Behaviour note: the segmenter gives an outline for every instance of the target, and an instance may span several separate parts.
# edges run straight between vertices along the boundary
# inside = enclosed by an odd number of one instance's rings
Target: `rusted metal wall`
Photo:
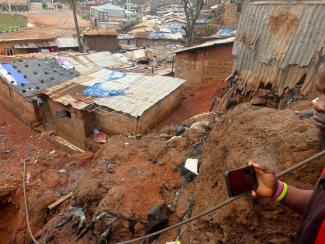
[[[105,51],[116,52],[118,48],[118,41],[116,36],[85,36],[84,39],[85,50],[98,51]]]
[[[314,85],[315,75],[320,57],[325,54],[325,6],[324,1],[315,1],[320,4],[316,4],[314,0],[311,4],[302,4],[295,2],[290,4],[283,1],[279,4],[275,1],[261,1],[249,3],[245,8],[242,14],[238,28],[236,40],[233,49],[234,63],[232,71],[238,73],[237,87],[236,91],[237,95],[244,97],[255,92],[260,88],[269,90],[274,95],[279,98],[283,97],[298,87],[298,93],[305,95],[315,95]]]

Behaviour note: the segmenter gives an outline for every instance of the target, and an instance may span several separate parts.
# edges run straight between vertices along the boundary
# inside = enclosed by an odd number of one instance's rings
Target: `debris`
[[[9,148],[2,148],[4,149],[0,149],[0,154],[9,154],[14,151],[12,150],[14,149]]]
[[[49,154],[51,155],[55,154],[56,150],[52,150]]]
[[[167,144],[179,138],[181,138],[181,136],[174,136],[168,140],[167,143]]]
[[[64,169],[62,169],[57,172],[61,173],[66,173],[66,170]]]
[[[160,160],[153,160],[153,162],[152,160],[153,164],[159,165],[163,165],[164,163],[164,161]]]
[[[83,209],[78,207],[70,207],[69,209],[72,213],[74,215],[78,217],[79,217],[79,221],[76,223],[77,227],[78,232],[80,229],[81,231],[81,229],[86,218],[85,219],[85,215]],[[81,233],[80,231],[80,233],[79,236]]]
[[[176,241],[166,242],[166,244],[180,244],[182,243],[178,240]]]
[[[315,98],[313,101],[312,99],[312,104],[316,104],[319,100],[319,97]]]
[[[58,228],[63,226],[67,223],[72,220],[72,218],[70,215],[69,217],[65,217],[61,218],[61,220],[52,227],[57,228]]]
[[[29,171],[26,176],[26,184],[29,184],[30,183],[30,179],[31,175]]]
[[[309,118],[313,116],[313,110],[311,109],[305,109],[307,110],[303,110],[299,112],[298,112],[300,117],[303,118]]]
[[[159,203],[152,208],[149,212],[148,217],[148,232],[151,233],[162,229],[166,227],[168,223],[169,214],[167,206],[165,202],[161,202],[163,203]]]
[[[72,197],[73,193],[71,192],[66,195],[62,197],[58,200],[52,204],[48,206],[48,210],[49,208],[50,210],[56,207],[63,202]]]
[[[188,158],[185,163],[184,167],[191,172],[197,175],[198,175],[198,165],[199,161],[198,159]]]
[[[205,131],[205,130],[209,128],[209,122],[207,121],[200,121],[193,123],[190,128],[191,129],[197,129]]]
[[[181,125],[180,125],[176,127],[176,136],[180,136],[184,134],[185,133],[187,128]]]
[[[107,135],[105,133],[101,132],[96,128],[94,128],[93,131],[93,137],[95,142],[100,143],[105,143],[107,140]]]

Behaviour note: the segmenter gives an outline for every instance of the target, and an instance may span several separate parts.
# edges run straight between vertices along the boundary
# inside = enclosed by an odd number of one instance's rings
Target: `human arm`
[[[274,172],[253,162],[249,162],[249,165],[254,167],[256,172],[258,183],[258,188],[252,191],[252,196],[254,197],[258,196],[263,197],[272,198],[277,190],[278,183],[277,178]],[[298,213],[302,214],[307,207],[311,196],[314,190],[305,190],[296,188],[292,186],[288,186],[288,191],[284,199],[281,203],[286,206]]]

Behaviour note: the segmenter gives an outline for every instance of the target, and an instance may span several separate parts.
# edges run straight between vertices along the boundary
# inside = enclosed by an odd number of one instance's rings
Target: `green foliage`
[[[42,7],[43,9],[47,9],[48,7],[46,2],[42,2]]]
[[[0,32],[13,30],[21,28],[25,28],[27,25],[27,20],[26,16],[24,16],[16,14],[12,15],[8,14],[4,14],[0,13]]]
[[[81,15],[81,18],[86,20],[90,20],[90,13],[85,13]]]

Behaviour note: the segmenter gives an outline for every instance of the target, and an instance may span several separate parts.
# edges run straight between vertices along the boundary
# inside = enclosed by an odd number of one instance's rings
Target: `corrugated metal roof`
[[[229,43],[233,43],[235,39],[235,37],[232,37],[228,38],[219,40],[209,41],[202,44],[186,48],[175,51],[175,53],[180,53],[186,51],[192,50],[199,49],[207,47],[222,45],[229,44]]]
[[[20,94],[26,97],[30,97],[39,92],[43,89],[54,86],[66,80],[71,79],[79,75],[78,71],[71,69],[72,70],[67,70],[60,66],[55,59],[51,58],[49,59],[31,59],[14,61],[10,63],[6,64],[0,64],[0,76],[4,77],[8,84],[15,88]]]
[[[260,82],[272,84],[273,89],[277,91],[278,95],[282,94],[285,88],[292,89],[301,79],[306,73],[306,79],[303,89],[303,93],[307,93],[311,86],[309,82],[313,82],[317,63],[322,49],[324,50],[325,34],[325,5],[283,4],[249,4],[243,12],[239,24],[235,43],[233,48],[234,62],[233,70],[239,74],[238,84],[240,88],[245,88],[247,91],[256,89],[259,86]]]
[[[101,106],[123,113],[128,114],[134,117],[139,117],[147,110],[161,100],[170,94],[186,82],[185,80],[177,78],[162,76],[146,76],[142,74],[134,74],[128,73],[126,77],[105,83],[106,78],[113,72],[110,70],[103,69],[89,75],[81,76],[75,79],[70,80],[57,86],[48,89],[43,93],[46,94],[54,100],[65,105],[70,105],[77,109],[84,109],[93,104]],[[104,82],[104,86],[109,89],[126,89],[127,95],[125,96],[116,96],[104,98],[90,97],[83,96],[83,91],[87,86],[91,86],[99,81]]]
[[[55,40],[43,41],[32,41],[28,40],[30,41],[19,42],[15,42],[14,41],[13,46],[18,49],[35,48],[50,47],[56,47],[57,45],[56,41]]]
[[[74,37],[58,37],[56,40],[57,47],[60,48],[65,48],[78,47],[78,39]]]
[[[89,54],[69,55],[65,56],[65,58],[69,60],[76,70],[82,74],[88,74],[93,72],[102,68],[117,69],[128,67],[132,66],[133,64],[127,57],[119,53],[113,54],[107,51],[103,51],[105,52],[98,52]]]
[[[89,36],[117,36],[117,31],[114,29],[87,29],[83,31],[82,35]]]

